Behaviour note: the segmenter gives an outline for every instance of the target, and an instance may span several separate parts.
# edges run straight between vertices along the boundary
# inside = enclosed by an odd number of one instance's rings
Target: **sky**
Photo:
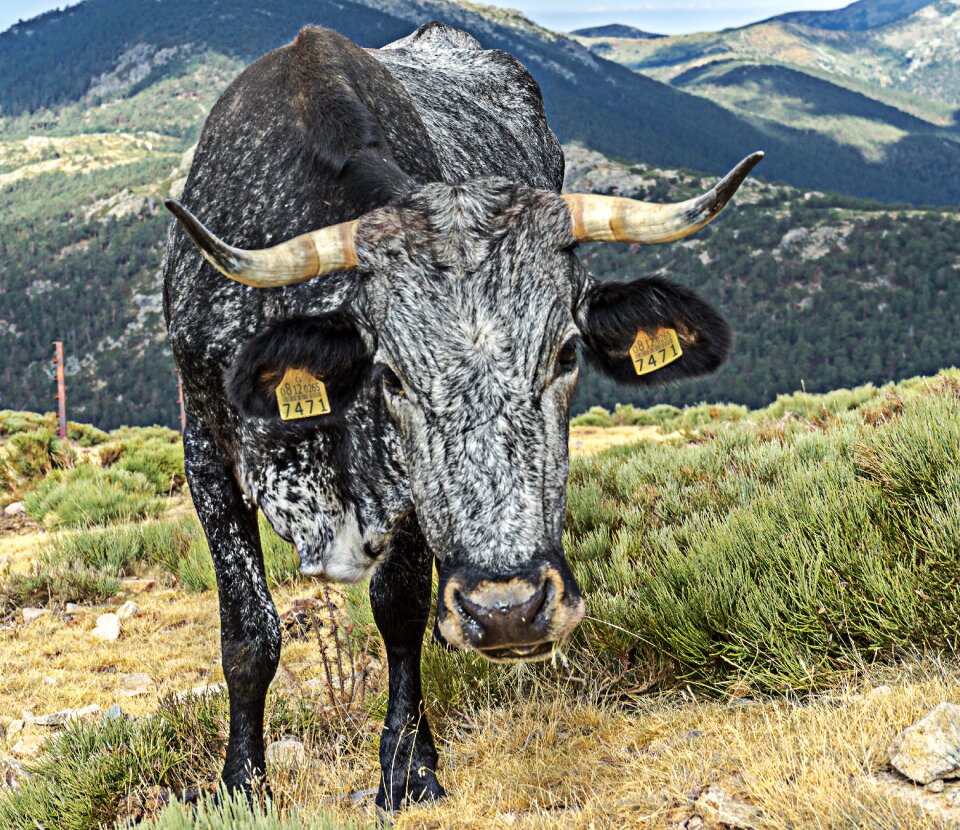
[[[614,22],[628,24],[652,32],[669,34],[716,29],[742,25],[788,11],[836,9],[849,4],[832,0],[682,0],[676,3],[669,0],[525,0],[480,0],[493,5],[519,9],[529,18],[551,29],[562,31]],[[0,32],[21,19],[28,19],[44,11],[65,6],[64,0],[0,0]]]

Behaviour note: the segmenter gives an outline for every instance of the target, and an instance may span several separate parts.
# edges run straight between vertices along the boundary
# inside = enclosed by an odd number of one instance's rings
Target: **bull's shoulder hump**
[[[411,49],[422,51],[481,50],[481,44],[467,31],[453,27],[439,21],[432,21],[418,27],[414,32],[407,36],[384,46],[383,50]]]

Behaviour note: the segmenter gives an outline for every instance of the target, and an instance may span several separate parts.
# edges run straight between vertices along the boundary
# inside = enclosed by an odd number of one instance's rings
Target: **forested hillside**
[[[176,380],[161,320],[159,270],[169,220],[160,202],[179,190],[203,119],[222,89],[240,72],[249,57],[290,36],[306,20],[340,24],[349,35],[369,43],[409,32],[415,21],[445,15],[489,44],[508,48],[523,59],[543,84],[551,124],[567,142],[570,188],[660,200],[682,198],[712,182],[704,173],[725,168],[760,146],[769,154],[757,173],[773,181],[789,166],[801,181],[817,166],[829,189],[750,183],[716,225],[681,244],[644,249],[613,244],[582,251],[598,277],[619,280],[658,272],[695,286],[726,311],[738,334],[731,364],[714,377],[641,395],[585,375],[575,406],[581,411],[594,403],[728,400],[755,405],[802,383],[815,391],[929,372],[960,362],[950,310],[960,307],[960,240],[954,211],[896,206],[825,194],[851,180],[879,183],[893,199],[906,179],[924,187],[914,168],[890,163],[889,147],[877,145],[874,163],[863,150],[804,133],[805,168],[776,136],[754,128],[712,103],[596,59],[576,43],[536,27],[514,13],[421,0],[368,0],[354,9],[320,0],[282,6],[240,0],[227,6],[217,3],[91,1],[19,26],[0,37],[0,271],[0,408],[47,410],[53,406],[50,372],[51,340],[66,341],[69,409],[75,417],[102,425],[176,423]],[[802,93],[816,96],[823,115],[854,130],[874,118],[930,143],[899,142],[896,153],[938,144],[952,153],[931,122],[884,102],[786,68],[731,66],[693,69],[684,82],[728,105],[745,85],[775,85],[782,95],[768,97],[767,112]],[[957,198],[960,168],[930,160],[925,180]],[[154,20],[160,10],[180,9],[182,25]],[[606,149],[607,157],[583,148]]]

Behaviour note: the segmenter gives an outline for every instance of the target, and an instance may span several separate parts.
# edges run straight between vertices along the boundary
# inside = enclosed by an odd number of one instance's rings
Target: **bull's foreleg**
[[[436,779],[435,771],[438,756],[424,711],[420,669],[422,642],[429,614],[432,558],[415,522],[412,517],[394,533],[388,555],[371,580],[370,597],[374,618],[386,645],[389,676],[389,694],[387,714],[380,745],[381,779],[376,804],[381,810],[396,811],[405,801],[410,803],[441,798],[446,794]]]
[[[280,653],[280,631],[279,620],[266,583],[256,510],[246,503],[224,458],[208,435],[202,429],[190,425],[185,436],[186,471],[192,497],[208,541],[215,567],[220,607],[222,664],[229,695],[229,738],[222,780],[227,789],[250,792],[252,781],[262,778],[265,769],[263,732],[265,697],[277,667]]]

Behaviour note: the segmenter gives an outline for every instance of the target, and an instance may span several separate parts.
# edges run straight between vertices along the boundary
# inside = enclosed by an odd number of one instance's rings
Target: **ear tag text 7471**
[[[670,328],[661,328],[652,334],[642,330],[638,331],[636,338],[629,352],[637,375],[641,376],[655,372],[661,369],[682,357],[683,353],[675,330]]]
[[[288,367],[276,391],[280,417],[285,421],[329,414],[331,411],[324,383],[303,369]]]

